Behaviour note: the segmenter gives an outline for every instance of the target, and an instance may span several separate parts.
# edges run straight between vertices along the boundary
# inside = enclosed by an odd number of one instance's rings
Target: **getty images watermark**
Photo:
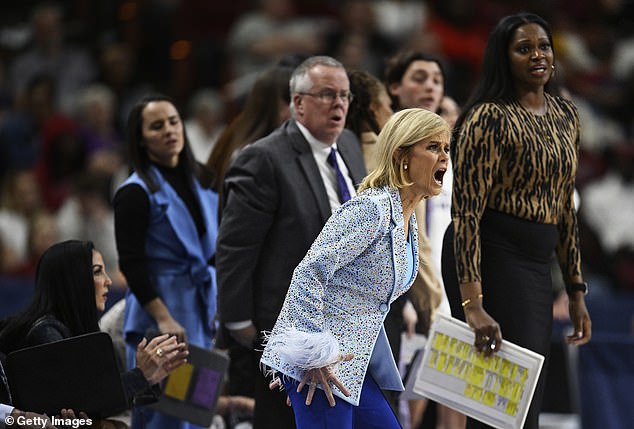
[[[93,424],[92,419],[88,418],[69,418],[36,416],[28,417],[25,415],[19,415],[15,417],[8,415],[3,419],[8,428],[13,427],[20,427],[24,426],[38,428],[63,427],[71,427],[75,429],[84,426],[89,426]]]

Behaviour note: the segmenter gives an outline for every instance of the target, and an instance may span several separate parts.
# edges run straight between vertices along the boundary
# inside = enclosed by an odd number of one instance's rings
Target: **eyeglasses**
[[[329,89],[325,89],[316,93],[302,92],[298,92],[298,94],[311,96],[317,98],[321,101],[325,103],[334,103],[339,96],[344,102],[350,103],[354,99],[354,95],[348,91],[342,91],[338,92]]]

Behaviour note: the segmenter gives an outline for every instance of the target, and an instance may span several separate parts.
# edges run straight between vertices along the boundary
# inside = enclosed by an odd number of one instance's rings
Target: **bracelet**
[[[461,305],[464,309],[468,304],[470,304],[472,300],[469,298],[467,299],[465,299],[461,304]],[[483,298],[483,294],[481,292],[479,295],[478,293],[477,299],[481,299]]]
[[[575,283],[570,283],[565,285],[566,293],[570,296],[576,291],[578,291],[583,292],[584,296],[588,294],[588,283],[586,282],[579,282]]]

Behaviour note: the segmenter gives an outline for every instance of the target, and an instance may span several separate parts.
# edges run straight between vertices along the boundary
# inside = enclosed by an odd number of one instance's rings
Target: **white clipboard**
[[[465,322],[439,314],[431,328],[428,340],[412,388],[413,392],[448,406],[498,429],[521,429],[524,423],[545,358],[539,354],[506,341],[502,343],[501,349],[488,359],[474,349],[474,332]]]

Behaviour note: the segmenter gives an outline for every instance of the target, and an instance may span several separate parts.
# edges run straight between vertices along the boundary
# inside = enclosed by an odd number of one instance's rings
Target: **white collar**
[[[298,121],[295,121],[300,131],[309,144],[313,153],[320,154],[320,158],[323,153],[324,160],[328,156],[330,152],[333,147],[337,149],[336,141],[332,143],[326,143],[319,140],[315,137],[312,134],[305,126]]]

